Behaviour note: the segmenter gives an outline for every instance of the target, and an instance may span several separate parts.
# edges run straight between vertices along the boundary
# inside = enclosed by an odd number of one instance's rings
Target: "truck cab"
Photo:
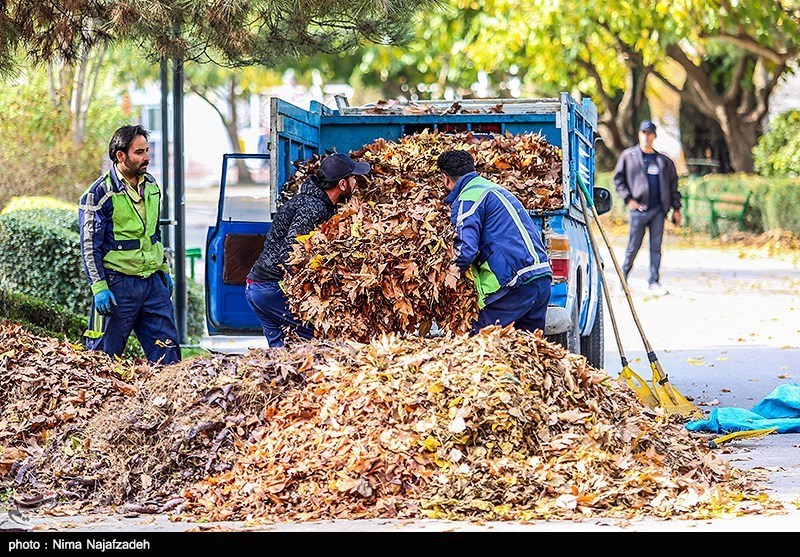
[[[470,131],[475,134],[520,134],[537,133],[562,151],[562,205],[556,209],[528,211],[541,227],[554,274],[545,332],[547,338],[564,346],[571,352],[584,355],[592,366],[602,369],[604,362],[603,310],[600,273],[602,262],[596,260],[591,249],[577,184],[579,174],[593,199],[599,215],[610,210],[611,196],[608,190],[594,187],[594,143],[597,125],[596,107],[589,98],[579,102],[565,92],[557,98],[537,99],[473,99],[459,101],[461,113],[446,110],[454,103],[447,101],[431,101],[424,103],[431,111],[412,113],[380,109],[373,105],[350,107],[346,99],[339,96],[335,110],[313,101],[307,111],[279,98],[270,99],[270,145],[267,154],[224,154],[216,223],[208,230],[206,244],[206,316],[209,335],[261,335],[261,329],[244,296],[245,278],[260,252],[272,219],[280,202],[283,186],[297,168],[296,163],[335,152],[355,151],[379,138],[390,142],[424,130],[451,133]],[[248,160],[269,161],[270,176],[267,184],[236,184],[236,166]]]

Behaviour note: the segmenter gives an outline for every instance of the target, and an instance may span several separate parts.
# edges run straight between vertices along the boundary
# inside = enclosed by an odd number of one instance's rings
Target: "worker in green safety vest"
[[[173,283],[161,240],[159,223],[161,191],[153,176],[146,172],[149,162],[148,132],[139,124],[118,128],[110,141],[109,154],[112,164],[110,170],[93,183],[80,198],[79,211],[81,252],[86,275],[94,296],[89,328],[86,332],[87,348],[118,356],[122,354],[131,332],[135,333],[149,361],[164,364],[174,363],[182,359],[172,301]]]

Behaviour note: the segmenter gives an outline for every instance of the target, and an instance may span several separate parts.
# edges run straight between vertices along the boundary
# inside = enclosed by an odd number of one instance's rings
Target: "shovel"
[[[611,301],[611,300],[603,268],[600,264],[601,259],[594,235],[589,224],[589,216],[584,199],[584,195],[580,196],[581,206],[587,226],[591,247],[593,251],[595,260],[598,262],[598,267],[602,288],[606,303],[621,361],[621,368],[620,377],[635,393],[641,402],[650,407],[654,407],[658,406],[658,400],[644,379],[632,370],[629,366],[623,348]]]
[[[585,184],[578,172],[576,176],[578,186],[586,205],[592,209],[594,220],[602,236],[620,280],[634,320],[645,347],[652,372],[652,387],[659,405],[669,414],[678,414],[684,417],[699,418],[703,416],[701,411],[671,384],[645,334],[637,315],[627,283],[615,256],[611,245],[599,221],[599,216]],[[590,228],[587,221],[587,230]]]

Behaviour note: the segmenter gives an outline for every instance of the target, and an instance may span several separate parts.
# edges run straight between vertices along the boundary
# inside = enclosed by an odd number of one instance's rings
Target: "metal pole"
[[[187,308],[188,304],[186,278],[185,239],[185,218],[184,173],[183,161],[184,143],[183,85],[184,79],[182,60],[175,60],[173,75],[173,124],[174,146],[174,212],[176,224],[175,233],[175,288],[174,297],[176,317],[176,323],[181,344],[187,344]]]
[[[636,85],[637,87],[637,72],[639,64],[637,62],[632,68],[632,77],[631,96],[632,100],[631,107],[631,130],[633,142],[635,145],[637,142],[638,111],[638,109]]]
[[[162,173],[161,183],[162,191],[162,202],[160,219],[162,242],[165,248],[169,248],[172,244],[171,239],[172,229],[170,221],[169,189],[169,155],[170,151],[169,144],[169,120],[168,105],[169,88],[168,63],[166,59],[162,59],[160,65],[161,93],[161,134],[162,138],[161,149],[162,165],[161,163]]]

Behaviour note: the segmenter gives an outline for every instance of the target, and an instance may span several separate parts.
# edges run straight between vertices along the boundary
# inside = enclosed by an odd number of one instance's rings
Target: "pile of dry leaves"
[[[180,507],[184,500],[181,495],[186,485],[229,469],[236,461],[238,444],[258,441],[263,436],[270,406],[287,389],[302,381],[304,369],[318,357],[323,345],[298,346],[293,352],[253,353],[243,357],[219,355],[191,359],[158,369],[151,375],[135,383],[135,390],[131,396],[109,400],[102,412],[82,424],[64,431],[49,444],[41,457],[31,464],[28,484],[43,487],[68,497],[102,505],[115,504],[134,512],[163,512]]]
[[[76,424],[84,424],[95,415],[106,402],[129,395],[134,391],[129,382],[136,376],[148,372],[149,366],[114,361],[101,352],[83,352],[79,348],[55,339],[31,334],[21,326],[5,320],[0,320],[0,436],[0,477],[10,473],[23,476],[26,470],[14,466],[30,456],[39,454],[53,436]]]
[[[770,256],[779,256],[787,252],[791,252],[800,250],[800,237],[788,230],[778,229],[767,231],[759,235],[754,235],[750,233],[735,231],[731,231],[720,236],[720,242],[758,248],[766,248]]]
[[[354,159],[370,162],[372,171],[349,203],[339,209],[336,215],[298,243],[288,261],[295,273],[283,280],[291,310],[303,320],[315,323],[320,336],[328,339],[338,335],[364,342],[381,334],[426,333],[434,322],[441,330],[459,333],[468,331],[477,313],[477,299],[471,283],[461,278],[458,268],[452,267],[454,231],[435,159],[442,151],[454,148],[468,150],[474,155],[478,172],[517,194],[529,210],[545,210],[563,205],[561,186],[561,152],[539,135],[490,135],[421,133],[407,136],[396,142],[378,140],[351,155]],[[319,158],[300,165],[286,191],[296,191],[298,184],[318,168]]]
[[[626,386],[538,335],[492,327],[473,337],[458,334],[432,338],[382,336],[367,344],[318,340],[288,345],[285,349],[192,359],[141,373],[129,366],[125,382],[116,377],[121,363],[58,341],[30,335],[19,327],[4,323],[1,336],[4,418],[2,483],[16,491],[18,501],[27,504],[47,498],[84,513],[103,510],[109,503],[128,512],[173,512],[186,518],[276,520],[399,517],[417,518],[510,519],[661,516],[711,517],[759,497],[756,486],[732,475],[728,465],[687,432],[677,418],[646,409]],[[747,512],[779,507],[762,496]]]
[[[728,465],[687,432],[677,418],[644,409],[630,390],[611,377],[586,365],[585,359],[533,335],[511,329],[490,328],[475,337],[457,336],[427,339],[384,336],[367,345],[343,343],[330,347],[324,358],[307,369],[305,388],[288,391],[270,407],[270,417],[260,441],[245,447],[233,468],[187,488],[187,513],[210,520],[288,520],[386,518],[509,519],[660,516],[708,516],[731,509],[756,491],[731,476]]]

